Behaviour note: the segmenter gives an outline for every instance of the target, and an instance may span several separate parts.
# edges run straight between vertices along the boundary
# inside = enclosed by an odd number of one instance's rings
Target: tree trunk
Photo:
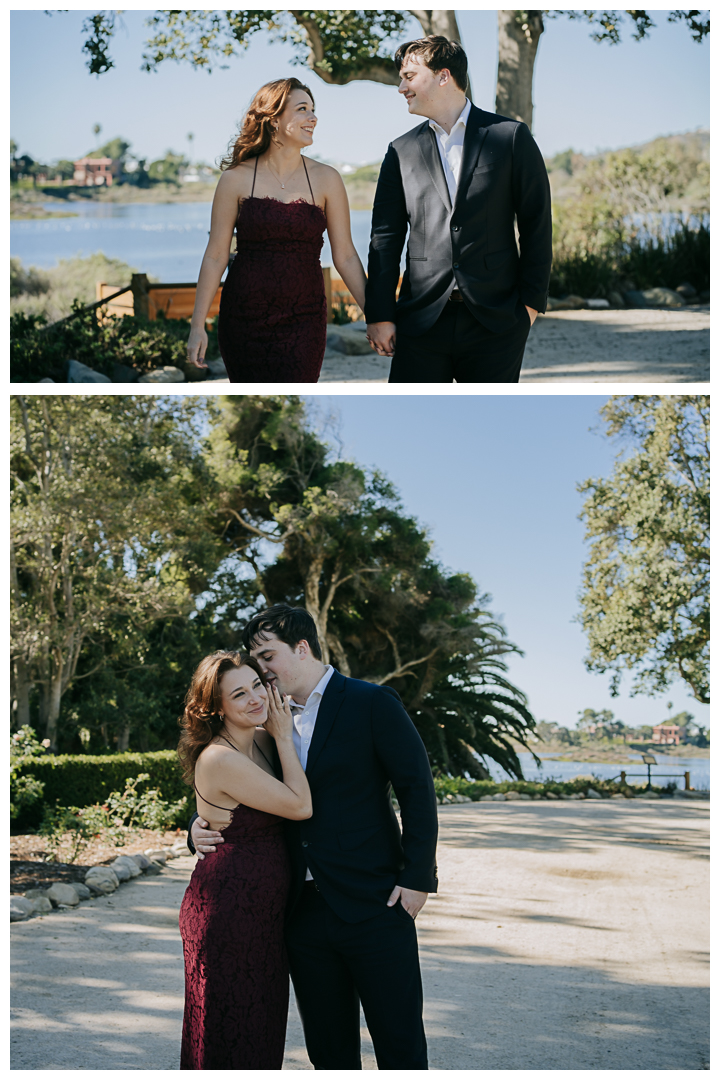
[[[118,731],[117,740],[117,748],[118,752],[127,752],[129,747],[130,729],[130,725],[125,725]]]
[[[62,693],[62,665],[56,661],[51,666],[52,672],[48,687],[46,689],[46,718],[45,737],[49,739],[51,744],[49,748],[51,753],[57,753],[57,732]]]
[[[29,699],[31,683],[28,677],[27,665],[22,657],[16,657],[11,668],[12,687],[11,691],[12,697],[12,717],[13,727],[17,729],[30,724],[30,710]]]
[[[498,67],[496,101],[496,111],[501,115],[525,122],[532,131],[533,112],[532,89],[534,65],[540,37],[544,29],[542,11],[529,12],[527,22],[519,22],[517,10],[498,10]]]
[[[463,44],[454,10],[437,10],[433,11],[419,10],[411,10],[410,12],[420,23],[426,36],[442,36],[463,46]],[[468,87],[466,92],[468,99],[472,100],[472,94],[470,80],[468,75]]]

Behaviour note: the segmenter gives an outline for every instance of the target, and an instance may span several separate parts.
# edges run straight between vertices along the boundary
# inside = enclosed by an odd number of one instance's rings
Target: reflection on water
[[[56,266],[59,260],[88,255],[100,251],[109,257],[120,259],[140,271],[167,282],[196,282],[210,229],[211,203],[155,204],[125,204],[72,202],[66,207],[78,217],[55,218],[11,222],[11,255],[20,259],[24,265],[45,268]],[[366,268],[372,215],[369,211],[351,211],[351,231],[354,244]],[[322,265],[331,265],[331,252],[326,238],[321,257]],[[47,203],[47,210],[57,210],[59,205]]]
[[[638,776],[627,776],[630,783],[641,785],[647,781],[647,769],[639,754],[636,762],[625,764],[575,762],[544,759],[540,768],[535,765],[531,753],[519,753],[519,757],[525,779],[533,781],[544,781],[552,779],[566,781],[579,776],[595,776],[601,779],[609,779],[619,776],[621,770]],[[657,785],[664,786],[675,778],[679,788],[684,787],[684,772],[689,770],[691,787],[700,790],[710,790],[710,759],[683,758],[660,754],[652,750],[658,764],[650,769],[652,774],[672,774],[666,777],[658,776]],[[510,778],[496,763],[486,762],[492,777],[496,782]]]

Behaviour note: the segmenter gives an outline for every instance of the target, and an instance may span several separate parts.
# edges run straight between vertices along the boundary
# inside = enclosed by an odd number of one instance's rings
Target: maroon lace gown
[[[311,202],[300,199],[288,204],[272,198],[245,197],[240,207],[236,228],[237,252],[222,289],[218,326],[219,348],[231,382],[318,382],[325,350],[327,321],[326,300],[320,258],[326,222],[324,211],[316,205],[310,186]]]
[[[279,1070],[282,1066],[288,1009],[289,977],[283,934],[284,915],[290,879],[289,863],[283,833],[283,819],[240,804],[223,833],[224,841],[214,853],[197,862],[180,909],[180,928],[183,941],[186,988],[180,1070],[239,1069]]]

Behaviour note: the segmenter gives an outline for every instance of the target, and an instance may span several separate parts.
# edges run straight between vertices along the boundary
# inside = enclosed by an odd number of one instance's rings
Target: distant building
[[[112,186],[113,176],[119,171],[119,164],[108,157],[87,157],[74,162],[74,182],[81,186]]]
[[[653,726],[652,742],[662,744],[668,744],[677,745],[681,743],[680,729],[678,725],[672,724],[661,724]]]

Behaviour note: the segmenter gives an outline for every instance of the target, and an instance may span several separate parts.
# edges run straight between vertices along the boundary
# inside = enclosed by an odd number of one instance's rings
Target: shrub
[[[636,238],[632,238],[615,249],[592,253],[580,250],[554,256],[549,294],[561,297],[572,293],[586,298],[606,297],[612,289],[621,291],[628,286],[623,283],[629,279],[639,289],[661,286],[675,288],[682,282],[690,282],[698,292],[709,289],[710,277],[710,229],[701,224],[696,230],[684,223],[677,231],[667,238],[654,238],[642,243]]]
[[[19,731],[15,732],[10,741],[10,787],[11,791],[10,812],[11,819],[17,819],[27,810],[42,799],[44,788],[43,782],[32,775],[20,775],[20,763],[44,755],[50,744],[49,740],[39,741],[33,728],[25,724]]]
[[[178,803],[187,793],[175,750],[148,753],[121,753],[109,755],[49,755],[43,758],[29,758],[17,763],[17,777],[30,777],[44,785],[44,801],[47,805],[72,806],[81,808],[107,804],[111,793],[125,790],[130,779],[138,779],[141,774],[148,774],[161,799],[170,803]],[[18,828],[35,828],[42,821],[43,805],[37,802],[24,808],[19,816]],[[188,810],[176,807],[168,824],[185,827],[189,815]]]
[[[544,781],[509,780],[496,782],[491,780],[471,781],[461,778],[440,776],[435,778],[435,789],[437,797],[441,799],[449,795],[463,795],[477,802],[482,796],[513,791],[530,795],[545,795],[550,792],[556,795],[579,793],[587,795],[588,788],[592,788],[599,793],[607,796],[629,790],[635,793],[639,790],[619,781],[605,780],[595,777],[580,776],[568,781],[560,781],[550,778]],[[652,787],[656,793],[671,794],[675,787],[672,783],[663,788]]]
[[[75,359],[110,377],[115,363],[133,367],[141,374],[154,368],[169,365],[184,368],[189,325],[186,320],[161,319],[150,321],[134,316],[108,319],[104,324],[100,324],[94,311],[83,310],[82,304],[76,300],[74,307],[76,314],[73,318],[47,327],[45,317],[17,312],[11,316],[11,354],[10,373],[11,381],[36,381],[48,377],[60,382],[65,381],[67,360]],[[210,334],[209,359],[217,355],[217,334],[214,329]]]

